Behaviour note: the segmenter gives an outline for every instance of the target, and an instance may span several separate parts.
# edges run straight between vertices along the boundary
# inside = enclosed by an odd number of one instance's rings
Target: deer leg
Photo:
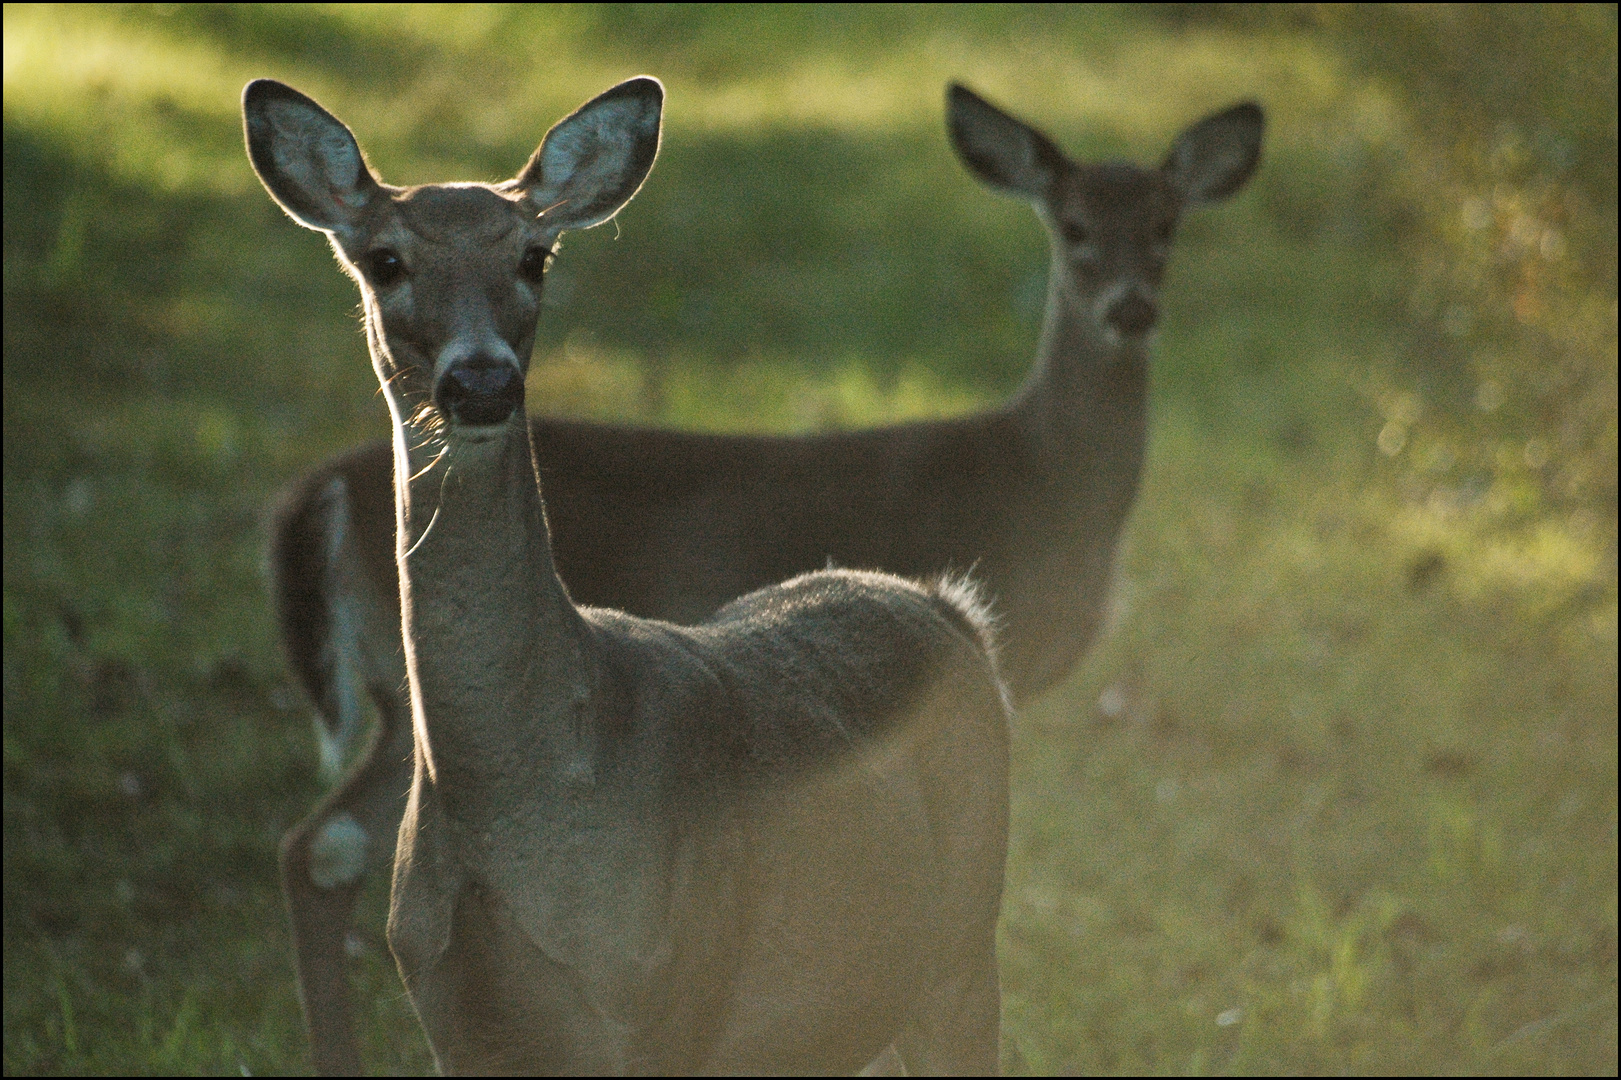
[[[316,810],[284,836],[281,851],[281,874],[292,927],[301,1000],[310,1035],[312,1059],[317,1072],[326,1075],[358,1075],[361,1067],[349,994],[347,941],[357,903],[368,874],[392,865],[397,833],[412,779],[412,733],[392,695],[375,694],[380,718],[378,733],[344,781],[317,806]]]
[[[916,1019],[895,1045],[908,1075],[951,1075],[984,1076],[999,1075],[1001,999],[993,936],[966,962],[925,994]]]
[[[909,1074],[893,1042],[876,1057],[863,1068],[858,1075],[864,1077],[904,1076]]]
[[[318,1075],[360,1075],[361,1065],[353,1027],[346,972],[345,939],[360,886],[359,880],[346,885],[322,889],[311,880],[312,837],[326,820],[316,813],[285,834],[281,851],[281,873],[292,929],[301,1003],[310,1035],[312,1061]]]

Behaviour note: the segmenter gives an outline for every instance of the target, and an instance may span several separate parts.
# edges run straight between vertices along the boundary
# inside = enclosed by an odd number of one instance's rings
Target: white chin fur
[[[1158,328],[1153,328],[1140,335],[1130,336],[1124,335],[1105,320],[1102,326],[1102,332],[1105,342],[1112,348],[1148,348],[1157,340]]]
[[[465,445],[483,445],[500,441],[509,433],[510,419],[493,425],[464,425],[448,422],[444,433],[448,442]]]

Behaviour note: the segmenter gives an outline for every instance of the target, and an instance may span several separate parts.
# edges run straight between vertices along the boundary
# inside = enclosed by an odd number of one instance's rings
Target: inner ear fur
[[[1243,187],[1259,164],[1265,124],[1264,110],[1254,102],[1244,102],[1198,121],[1176,138],[1161,167],[1190,204],[1212,203],[1226,199]]]
[[[332,232],[353,223],[380,187],[349,128],[314,100],[287,85],[271,79],[257,79],[245,86],[242,103],[245,138],[250,161],[269,194],[296,222],[313,229]]]
[[[502,187],[523,191],[528,200],[562,228],[575,229],[589,228],[611,219],[637,193],[653,167],[660,146],[664,90],[659,80],[643,75],[615,85],[554,125],[518,176]]]

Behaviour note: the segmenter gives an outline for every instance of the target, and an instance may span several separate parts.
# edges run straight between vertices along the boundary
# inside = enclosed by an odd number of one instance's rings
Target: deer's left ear
[[[294,220],[308,228],[332,233],[356,224],[368,203],[382,190],[348,128],[314,100],[276,80],[258,79],[244,88],[242,106],[248,154],[256,173],[272,197]]]
[[[652,168],[659,148],[664,90],[658,79],[644,76],[625,81],[588,102],[552,127],[522,172],[505,187],[523,191],[527,200],[558,230],[590,228],[609,220],[635,195]]]
[[[1199,121],[1176,138],[1161,168],[1191,206],[1227,199],[1244,185],[1258,165],[1264,130],[1264,113],[1260,106],[1252,102],[1245,102]]]

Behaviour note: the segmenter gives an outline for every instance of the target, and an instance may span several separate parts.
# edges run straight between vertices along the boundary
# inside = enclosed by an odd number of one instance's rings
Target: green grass
[[[1000,399],[1025,375],[1043,303],[1045,244],[1030,210],[976,186],[945,146],[940,91],[959,77],[1049,130],[1074,154],[1155,160],[1183,124],[1242,96],[1265,101],[1270,121],[1264,168],[1238,200],[1187,219],[1167,283],[1147,481],[1124,547],[1117,627],[1067,683],[1018,718],[1012,851],[1001,950],[1009,1064],[1038,1072],[1616,1072],[1617,892],[1614,121],[1614,11],[1408,11],[1053,9],[398,9],[186,6],[6,9],[4,366],[5,1066],[7,1073],[304,1071],[309,1066],[274,866],[275,841],[320,793],[307,712],[278,655],[263,582],[264,512],[279,488],[325,455],[387,430],[346,282],[319,237],[294,227],[261,192],[242,154],[236,98],[248,77],[273,74],[313,92],[349,122],[392,182],[510,175],[554,119],[616,79],[647,70],[669,85],[665,145],[651,180],[617,225],[568,238],[549,285],[529,395],[550,411],[712,430],[802,431],[960,412]],[[431,1064],[381,937],[386,882],[366,899],[354,975],[367,1063],[378,1072],[424,1071]],[[1453,48],[1439,76],[1411,44]]]
[[[1571,647],[1554,626],[1535,626],[1458,600],[1444,579],[1344,512],[1356,489],[1268,469],[1229,500],[1207,497],[1229,468],[1192,465],[1209,439],[1179,418],[1166,418],[1154,452],[1159,499],[1140,508],[1130,550],[1135,612],[1072,684],[1030,714],[1019,741],[1013,870],[1002,940],[1011,1031],[1037,1071],[1337,1072],[1593,1072],[1614,1054],[1614,659]]]

